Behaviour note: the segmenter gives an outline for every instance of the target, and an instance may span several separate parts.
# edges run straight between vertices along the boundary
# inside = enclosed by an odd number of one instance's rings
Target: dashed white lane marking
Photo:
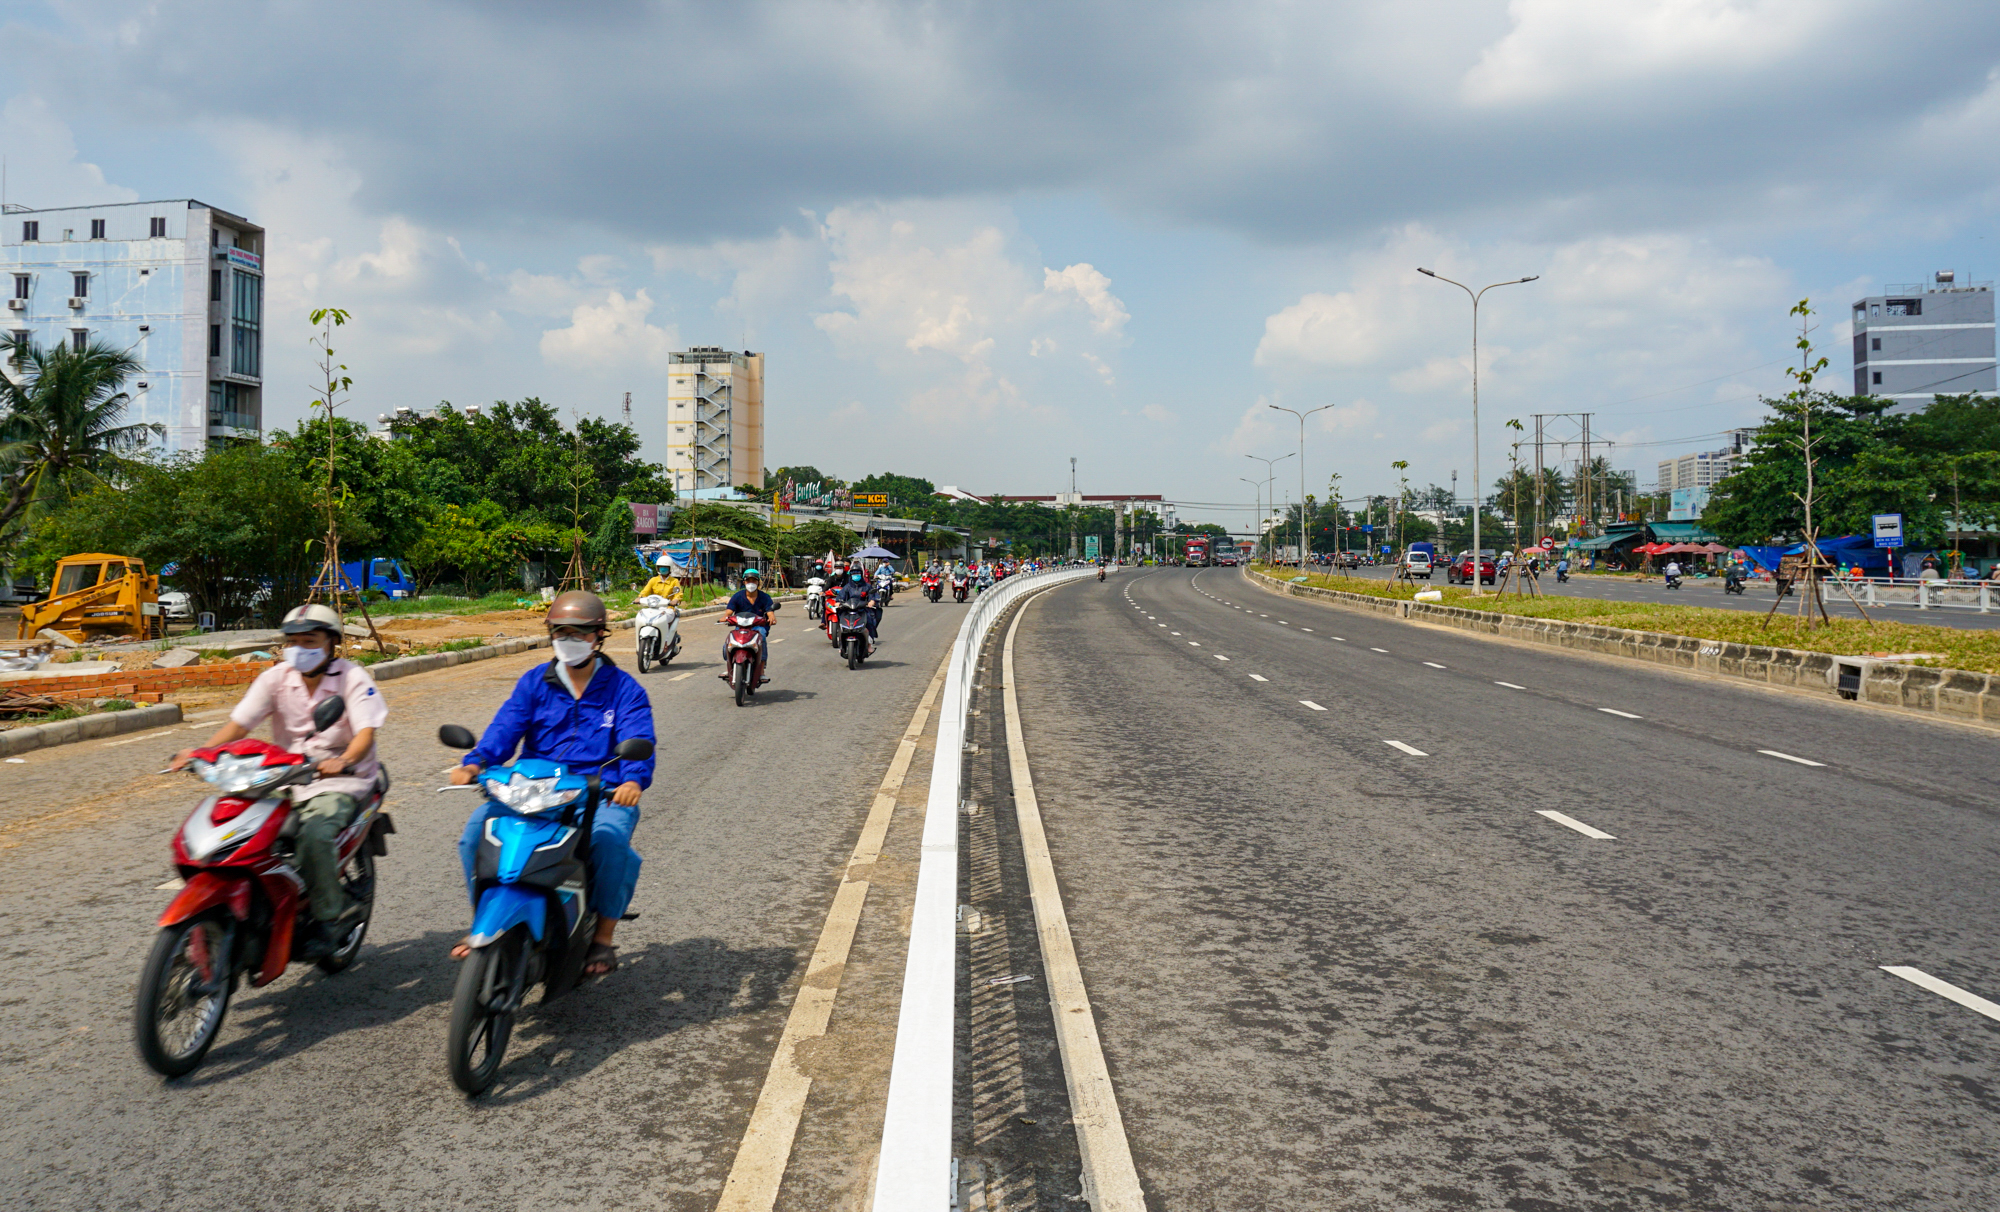
[[[1170,635],[1177,637],[1183,633],[1175,632],[1170,631]]]
[[[1320,705],[1310,700],[1299,700],[1302,704],[1315,711],[1326,711],[1327,709]]]
[[[1192,641],[1188,641],[1189,646],[1200,646],[1199,642]]]
[[[1252,679],[1261,683],[1268,682],[1267,678],[1263,676],[1254,674],[1247,675]]]
[[[1614,709],[1601,707],[1597,709],[1601,712],[1628,719],[1642,719],[1642,716]]]
[[[1503,687],[1520,690],[1524,690],[1527,688],[1509,682],[1497,681],[1493,683]]]
[[[1437,669],[1446,669],[1447,667],[1441,664],[1434,662],[1425,661],[1423,664],[1429,667]]]
[[[27,764],[27,759],[10,757],[10,758],[5,759],[8,764]]]
[[[1338,642],[1347,642],[1345,637],[1333,636],[1329,638],[1331,638]]]
[[[1826,764],[1773,750],[1764,749],[1758,751],[1759,753],[1806,766],[1813,767],[1822,767]]]
[[[1387,654],[1388,650],[1377,647],[1371,647],[1370,650],[1379,653]]]
[[[1167,625],[1163,623],[1157,623],[1156,626],[1163,628],[1167,628]]]
[[[1226,656],[1221,654],[1211,654],[1217,659],[1225,661],[1229,661],[1231,659]]]
[[[1279,620],[1282,625],[1289,625],[1288,621],[1283,620]]]
[[[102,747],[114,747],[142,742],[147,740],[158,739],[154,737],[142,735],[128,739],[108,742]]]
[[[1941,980],[1913,967],[1903,966],[1881,966],[1882,970],[1975,1011],[1992,1019],[2000,1020],[2000,1005]]]
[[[1552,810],[1537,810],[1537,814],[1570,828],[1596,840],[1615,840],[1614,836],[1582,823],[1560,812]]]
[[[1301,630],[1305,632],[1312,632],[1313,629],[1309,628],[1302,627]]]
[[[1268,618],[1271,617],[1267,614],[1260,614],[1259,618]]]
[[[778,643],[785,642],[786,637],[778,637],[770,640],[770,643]]]
[[[676,675],[668,679],[669,682],[676,682],[695,675],[696,671],[691,671]]]
[[[1398,740],[1385,740],[1386,744],[1409,755],[1421,757],[1429,755],[1425,752]]]

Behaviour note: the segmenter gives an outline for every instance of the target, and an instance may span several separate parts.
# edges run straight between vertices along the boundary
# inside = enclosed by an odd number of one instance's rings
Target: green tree
[[[0,342],[0,350],[17,370],[15,377],[0,376],[0,545],[11,547],[32,515],[75,487],[95,488],[123,456],[143,444],[148,436],[164,436],[163,426],[126,423],[126,380],[143,368],[137,356],[93,340],[82,351],[62,342],[46,350],[24,336]]]

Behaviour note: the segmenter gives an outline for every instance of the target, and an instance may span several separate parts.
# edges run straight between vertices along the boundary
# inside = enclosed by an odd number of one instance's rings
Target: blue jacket
[[[591,773],[608,760],[617,744],[632,737],[655,738],[649,698],[640,683],[602,656],[581,699],[573,697],[567,686],[558,682],[558,665],[555,661],[526,670],[466,760],[484,767],[513,761],[517,744],[521,755],[571,764],[577,773]],[[602,771],[607,787],[630,781],[647,788],[653,778],[654,758],[637,761],[614,761]]]

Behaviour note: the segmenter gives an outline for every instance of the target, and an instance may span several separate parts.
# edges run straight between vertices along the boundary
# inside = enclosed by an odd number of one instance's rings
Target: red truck
[[[1211,540],[1207,537],[1187,537],[1184,548],[1184,564],[1193,567],[1209,567]]]

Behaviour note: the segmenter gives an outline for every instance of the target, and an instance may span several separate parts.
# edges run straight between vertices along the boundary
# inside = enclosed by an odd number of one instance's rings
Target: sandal
[[[583,978],[602,977],[617,969],[618,963],[615,945],[593,942],[587,951],[583,974]]]

